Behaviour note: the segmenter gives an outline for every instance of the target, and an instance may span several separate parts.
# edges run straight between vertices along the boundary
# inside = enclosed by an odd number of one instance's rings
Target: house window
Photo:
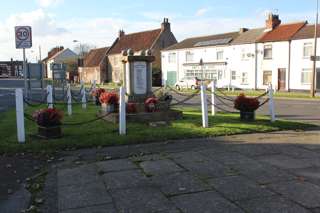
[[[223,77],[223,71],[222,70],[218,70],[218,80],[221,80]]]
[[[169,53],[168,58],[168,63],[176,63],[176,53]]]
[[[312,56],[313,52],[313,47],[312,43],[304,43],[303,52],[303,57],[306,58],[310,58]]]
[[[236,71],[231,71],[231,80],[236,80]]]
[[[241,84],[248,84],[248,73],[247,72],[244,72],[242,73]]]
[[[189,51],[187,51],[186,54],[186,62],[193,62],[194,58],[194,53],[193,53]]]
[[[223,60],[223,51],[217,51],[216,56],[217,60]]]
[[[302,69],[301,76],[301,83],[304,84],[311,84],[312,73],[312,69]]]
[[[265,45],[264,48],[264,59],[272,59],[272,45]]]
[[[272,83],[272,71],[264,71],[263,74],[263,85],[269,85],[269,83]]]

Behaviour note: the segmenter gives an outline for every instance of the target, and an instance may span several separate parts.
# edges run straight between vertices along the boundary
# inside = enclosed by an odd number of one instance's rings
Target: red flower
[[[60,110],[54,109],[41,109],[41,110],[34,112],[33,117],[38,125],[40,126],[47,127],[58,126],[62,124],[61,122],[63,118],[63,114]]]
[[[247,97],[242,93],[235,99],[234,104],[234,108],[236,108],[238,110],[246,112],[252,112],[258,109],[259,107],[260,102],[255,98],[249,98]]]
[[[136,103],[134,103],[130,102],[132,103],[127,103],[126,108],[127,113],[136,113],[137,111]]]
[[[146,99],[145,103],[143,104],[145,104],[145,108],[147,112],[155,112],[156,110],[156,104],[158,103],[158,99],[153,97],[149,97],[151,98]]]
[[[117,93],[111,92],[103,92],[100,96],[99,98],[100,102],[100,103],[111,104],[115,104],[115,105],[119,104],[119,97]]]

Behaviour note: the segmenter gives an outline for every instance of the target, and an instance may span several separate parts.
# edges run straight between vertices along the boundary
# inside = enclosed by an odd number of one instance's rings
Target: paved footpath
[[[130,213],[156,212],[161,213],[176,213],[233,212],[237,213],[246,212],[274,212],[289,213],[320,212],[320,130],[297,132],[292,131],[263,134],[243,135],[224,137],[149,144],[81,150],[68,153],[63,162],[56,165],[50,170],[43,195],[46,200],[46,205],[42,208],[43,212],[78,213],[111,213],[115,212]]]

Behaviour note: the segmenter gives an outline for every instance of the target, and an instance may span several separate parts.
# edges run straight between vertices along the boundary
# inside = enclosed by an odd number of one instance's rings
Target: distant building
[[[102,47],[104,48],[93,49],[87,54],[83,61],[83,66],[79,68],[79,73],[80,79],[84,81],[85,83],[89,83],[93,81],[94,79],[99,84],[100,84],[106,81],[107,77],[107,52],[109,49],[109,47]]]
[[[160,84],[161,80],[161,53],[160,51],[172,45],[178,43],[174,35],[171,31],[169,20],[165,18],[159,29],[152,30],[141,32],[134,33],[130,34],[126,34],[123,30],[119,31],[118,38],[114,42],[107,53],[108,66],[107,81],[114,82],[120,82],[123,80],[123,76],[124,70],[121,58],[122,57],[121,52],[130,49],[132,49],[136,55],[140,51],[150,49],[152,53],[156,58],[155,62],[153,64],[154,78],[157,78],[155,75],[158,74],[158,84]],[[157,80],[154,79],[155,84]]]
[[[15,61],[12,59],[9,61],[0,61],[0,77],[3,76],[9,77],[13,77],[22,76],[23,74],[23,61]]]
[[[78,57],[78,55],[69,49],[70,48],[65,49],[62,47],[56,47],[49,51],[48,55],[49,56],[42,60],[42,61],[45,65],[46,77],[50,79],[52,79],[53,76],[52,75],[51,64],[58,63],[68,63],[72,62],[73,63],[77,63]]]

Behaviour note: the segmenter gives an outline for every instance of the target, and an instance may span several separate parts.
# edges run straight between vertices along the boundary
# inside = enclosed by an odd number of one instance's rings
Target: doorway
[[[278,90],[286,90],[286,69],[282,68],[278,69]]]
[[[316,90],[319,91],[320,91],[320,68],[317,68],[316,77]]]

